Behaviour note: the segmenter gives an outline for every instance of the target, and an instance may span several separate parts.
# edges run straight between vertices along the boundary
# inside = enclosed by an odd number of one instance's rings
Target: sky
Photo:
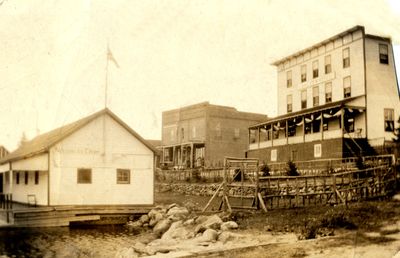
[[[365,26],[366,33],[391,37],[394,47],[396,63],[400,64],[400,0],[321,0],[317,1],[275,0],[251,1],[212,0],[173,1],[155,0],[140,1],[130,0],[75,1],[45,0],[0,0],[0,144],[11,150],[17,147],[23,133],[30,139],[37,135],[74,121],[104,108],[105,90],[107,84],[107,107],[115,113],[140,135],[148,139],[161,139],[161,115],[163,111],[209,100],[212,104],[232,106],[241,111],[260,113],[275,117],[277,110],[277,70],[271,63],[357,25]],[[106,70],[107,44],[119,66],[111,62]],[[400,74],[399,64],[396,71]]]

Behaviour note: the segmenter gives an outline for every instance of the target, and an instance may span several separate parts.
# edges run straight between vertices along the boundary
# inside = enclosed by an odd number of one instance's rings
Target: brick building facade
[[[267,116],[265,115],[238,111],[232,107],[213,105],[207,102],[196,104],[177,109],[166,111],[162,113],[162,163],[170,167],[181,168],[205,166],[206,167],[212,167],[221,166],[225,156],[244,157],[248,144],[248,127],[267,120]]]

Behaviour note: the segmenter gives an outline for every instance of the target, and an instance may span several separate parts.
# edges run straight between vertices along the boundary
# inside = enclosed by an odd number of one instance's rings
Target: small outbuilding
[[[3,193],[12,193],[13,201],[24,203],[34,203],[45,206],[76,205],[154,205],[154,158],[156,150],[145,140],[112,112],[106,108],[85,118],[38,136],[32,140],[25,143],[16,150],[0,160],[0,172],[3,176]]]

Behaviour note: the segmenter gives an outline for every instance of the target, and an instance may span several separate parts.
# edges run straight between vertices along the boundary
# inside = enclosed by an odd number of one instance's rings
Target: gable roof
[[[131,128],[116,115],[107,108],[106,108],[93,114],[81,119],[61,127],[55,129],[46,133],[39,135],[31,140],[26,142],[16,150],[11,153],[0,160],[0,164],[3,164],[7,162],[18,160],[30,157],[47,152],[54,145],[86,125],[95,119],[103,115],[107,114],[127,130],[131,134],[135,137],[147,147],[155,153],[156,153],[156,149],[149,143]]]

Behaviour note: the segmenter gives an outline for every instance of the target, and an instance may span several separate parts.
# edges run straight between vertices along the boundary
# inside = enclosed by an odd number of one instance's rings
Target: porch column
[[[285,135],[287,142],[288,145],[288,138],[289,140],[288,133],[288,120],[286,120],[285,123]]]
[[[12,171],[11,166],[10,164],[9,177],[9,193],[13,193],[13,169]]]
[[[176,152],[176,148],[177,147],[173,146],[172,159],[172,165],[175,165],[176,161],[175,150]]]
[[[194,149],[194,145],[195,144],[191,143],[190,156],[190,168],[193,168],[193,161]]]
[[[305,116],[302,116],[303,130],[303,144],[305,141]]]
[[[342,133],[341,137],[343,138],[345,129],[344,122],[344,108],[342,108],[341,111],[341,133]]]
[[[274,132],[274,127],[273,129],[274,125],[272,122],[271,127],[271,146],[273,146]]]
[[[321,112],[321,122],[320,126],[321,136],[321,140],[325,139],[324,138],[324,129],[323,124],[324,126],[324,121],[323,112]]]

